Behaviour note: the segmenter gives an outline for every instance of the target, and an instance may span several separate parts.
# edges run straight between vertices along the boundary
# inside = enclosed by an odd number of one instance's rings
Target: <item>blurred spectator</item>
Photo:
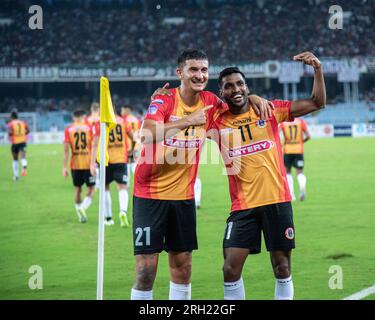
[[[288,0],[227,1],[218,0],[196,1],[169,1],[158,10],[153,5],[155,1],[123,1],[119,0],[99,1],[42,1],[44,18],[42,30],[29,30],[27,21],[30,16],[26,7],[20,0],[5,1],[8,5],[2,11],[0,18],[9,18],[13,20],[12,25],[0,24],[0,65],[56,65],[89,64],[110,66],[131,63],[150,63],[161,62],[174,63],[177,53],[188,47],[196,47],[204,49],[208,54],[212,62],[220,63],[272,59],[289,59],[296,53],[307,50],[315,50],[319,56],[346,56],[373,55],[375,51],[375,27],[374,29],[375,5],[374,0],[347,0],[341,4],[346,14],[343,30],[332,30],[328,28],[329,7],[337,2],[333,0],[292,1]],[[166,17],[180,17],[185,20],[180,24],[165,23]]]
[[[78,107],[80,107],[89,112],[90,103],[82,103],[79,97],[72,97],[48,99],[43,98],[41,99],[37,99],[32,97],[24,98],[11,98],[7,97],[0,101],[0,108],[1,112],[9,112],[15,108],[24,112],[36,112],[40,114],[45,114],[51,111],[66,111],[69,113],[73,111]],[[130,98],[128,97],[121,97],[115,94],[112,97],[113,105],[118,107],[125,104],[131,104],[137,112],[143,112],[147,107],[150,101],[148,97],[138,97],[134,96]]]
[[[0,108],[1,112],[9,112],[15,108],[24,112],[35,112],[47,115],[49,111],[65,111],[69,116],[69,122],[70,120],[70,113],[75,110],[77,106],[85,110],[89,111],[90,106],[90,102],[82,103],[79,97],[72,97],[48,99],[38,99],[29,97],[27,98],[5,98],[4,100],[0,100]],[[146,111],[150,101],[149,97],[141,96],[122,97],[117,94],[113,94],[112,99],[114,107],[118,107],[129,104],[133,106],[135,112],[142,116]],[[375,88],[372,88],[368,91],[364,91],[360,96],[360,100],[366,103],[370,111],[375,111]],[[332,91],[332,94],[328,96],[327,103],[329,105],[344,103],[343,93],[337,92],[335,96]],[[257,92],[256,93],[270,100],[281,97],[281,94],[273,91],[268,91],[263,88],[263,89]],[[310,95],[309,92],[298,92],[300,98]]]
[[[50,130],[48,131],[53,132],[57,132],[58,130],[58,128],[56,124],[54,123],[52,123],[50,127]]]

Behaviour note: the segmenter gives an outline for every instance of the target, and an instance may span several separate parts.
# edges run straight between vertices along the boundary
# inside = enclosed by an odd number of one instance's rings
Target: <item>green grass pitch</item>
[[[96,299],[97,242],[98,220],[98,193],[88,212],[89,221],[85,224],[79,224],[74,210],[71,178],[66,180],[61,176],[62,162],[62,145],[30,145],[27,152],[29,167],[28,176],[15,184],[12,180],[10,146],[0,146],[0,243],[0,299]],[[375,231],[375,138],[338,138],[334,139],[316,139],[306,143],[307,200],[303,203],[293,202],[297,246],[292,255],[292,270],[296,299],[340,299],[375,284],[375,260],[374,255]],[[222,299],[222,239],[230,204],[226,175],[222,175],[222,165],[202,164],[199,170],[203,186],[202,209],[197,212],[199,249],[193,255],[192,299]],[[112,185],[112,196],[115,225],[105,228],[105,254],[104,299],[129,299],[134,277],[134,264],[131,229],[124,229],[119,227],[117,193]],[[274,279],[268,255],[263,245],[262,253],[248,258],[243,274],[247,299],[273,299]],[[154,288],[154,299],[168,299],[169,279],[166,254],[160,256],[158,273]],[[43,272],[43,290],[29,290],[28,282],[32,274],[28,272],[32,265],[41,265]],[[330,277],[329,268],[335,265],[341,266],[343,273],[343,289],[330,289],[328,285]],[[375,299],[374,294],[365,299]]]

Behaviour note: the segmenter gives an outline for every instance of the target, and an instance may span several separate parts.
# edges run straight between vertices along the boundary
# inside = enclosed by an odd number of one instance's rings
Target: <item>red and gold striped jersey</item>
[[[247,113],[236,115],[232,114],[229,110],[219,116],[215,121],[214,127],[216,130],[215,139],[218,143],[226,168],[229,181],[229,186],[232,205],[231,212],[248,209],[270,204],[291,201],[286,174],[283,162],[282,151],[278,129],[278,124],[283,121],[291,121],[290,108],[292,102],[278,100],[274,100],[275,109],[272,118],[266,121],[259,118],[255,113],[251,107]]]
[[[304,154],[304,133],[307,133],[308,131],[307,125],[304,120],[300,118],[296,118],[293,122],[285,122],[280,124],[281,129],[284,137],[284,144],[283,148],[284,154]]]
[[[13,119],[15,120],[12,120],[7,124],[10,142],[13,144],[26,143],[27,139],[27,135],[29,132],[29,128],[27,123],[23,121],[18,119]]]
[[[128,141],[131,130],[131,126],[126,123],[122,117],[116,115],[116,126],[109,133],[108,148],[109,162],[110,164],[123,163],[128,163],[128,150],[129,146],[127,141]],[[93,128],[93,134],[96,138],[100,136],[100,122],[96,122]]]
[[[179,132],[173,136],[157,143],[143,145],[140,157],[137,164],[134,182],[134,193],[137,197],[167,200],[186,200],[194,198],[194,185],[198,168],[200,151],[206,136],[206,130],[212,126],[213,115],[226,106],[220,99],[210,92],[205,91],[200,93],[200,97],[198,103],[193,106],[187,106],[182,100],[179,93],[179,89],[171,89],[172,96],[158,96],[151,102],[145,119],[151,119],[155,121],[159,124],[178,120],[208,105],[213,105],[215,106],[207,111],[207,121],[206,125],[189,127]]]
[[[64,143],[69,143],[71,150],[71,157],[70,166],[72,170],[86,170],[90,169],[91,148],[92,138],[91,128],[86,124],[82,122],[75,122],[67,127],[64,132]]]

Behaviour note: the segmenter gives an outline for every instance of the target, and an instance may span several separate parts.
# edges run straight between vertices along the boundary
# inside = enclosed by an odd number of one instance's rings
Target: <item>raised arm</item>
[[[310,52],[304,52],[293,57],[294,61],[300,61],[306,64],[311,65],[314,69],[314,81],[311,98],[307,99],[302,99],[293,101],[291,107],[291,116],[297,117],[305,115],[318,110],[324,108],[326,101],[326,91],[323,72],[321,63],[317,57]]]

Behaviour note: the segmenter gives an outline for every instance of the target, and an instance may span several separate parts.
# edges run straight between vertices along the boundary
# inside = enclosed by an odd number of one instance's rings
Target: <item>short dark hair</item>
[[[205,52],[201,50],[193,49],[186,49],[188,50],[184,50],[179,56],[177,60],[177,63],[179,67],[182,67],[188,59],[189,60],[208,60],[208,58]]]
[[[17,119],[18,117],[18,113],[17,109],[13,109],[10,114],[11,119]]]
[[[242,76],[246,81],[246,78],[243,72],[240,71],[238,67],[229,67],[222,70],[219,75],[218,81],[220,88],[222,85],[222,81],[224,77],[234,73],[238,73],[242,75]]]
[[[80,109],[76,109],[73,113],[73,116],[77,118],[84,116],[86,113],[84,110]]]

